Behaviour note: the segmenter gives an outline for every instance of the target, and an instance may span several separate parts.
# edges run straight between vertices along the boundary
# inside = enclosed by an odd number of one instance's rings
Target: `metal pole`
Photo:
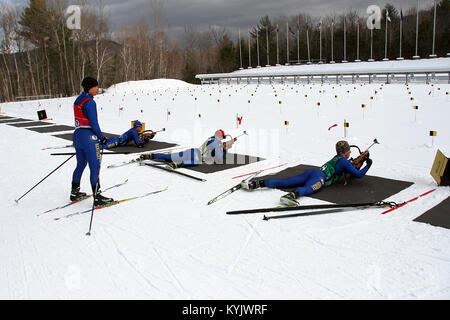
[[[319,63],[322,63],[322,22],[320,22],[319,29],[319,33],[320,37],[319,42],[320,48]]]
[[[421,57],[418,56],[418,34],[419,28],[418,30],[419,20],[419,0],[417,2],[416,24],[416,41],[415,52],[415,56],[413,58],[417,59]]]
[[[279,65],[279,28],[277,24],[277,31],[276,29],[277,37],[276,35],[277,41],[277,65]]]
[[[388,19],[387,21],[388,12],[386,8],[385,26],[385,58],[382,60],[388,60],[387,55],[387,38],[388,24]]]
[[[93,214],[95,207],[95,199],[99,190],[99,181],[101,166],[104,149],[102,149],[99,161],[99,168],[96,186],[95,185],[95,190],[93,196],[93,203],[91,213],[89,229],[86,235],[89,236],[91,235],[92,224],[93,220]]]
[[[257,28],[256,33],[257,37],[256,35],[257,49],[257,67],[260,67],[260,63],[259,50],[259,43],[258,39],[259,37],[259,31]]]
[[[359,56],[359,38],[360,24],[358,19],[357,30],[357,60],[355,61],[360,61]]]
[[[76,155],[74,154],[71,155],[71,156],[55,169],[51,172],[39,182],[29,190],[26,193],[16,200],[14,201],[17,203],[26,195],[30,192],[47,178],[61,167],[73,157]]]
[[[343,20],[344,28],[344,60],[341,62],[347,62],[346,57],[346,29],[345,16],[344,18],[344,22]]]
[[[433,32],[433,37],[432,54],[431,53],[430,57],[436,57],[435,50],[435,38],[436,22],[436,0],[434,0],[434,15]]]
[[[334,47],[333,43],[334,31],[334,21],[332,21],[331,28],[331,63],[334,63]]]
[[[286,65],[290,64],[289,63],[289,37],[288,22],[286,22],[286,33],[287,49],[287,58]]]
[[[300,50],[299,51],[300,44],[299,39],[300,29],[299,31],[300,26],[299,23],[299,19],[298,17],[297,24],[297,56],[298,60],[297,58],[297,63],[300,64],[300,57],[299,52]]]
[[[240,28],[239,30],[238,36],[239,38],[239,45],[240,61],[240,69],[243,69],[242,60],[242,54],[241,41],[240,32]]]
[[[402,29],[403,21],[401,18],[400,27],[400,57],[402,57],[402,38],[403,34]]]
[[[248,68],[251,68],[251,38],[250,31],[248,31],[248,35],[249,39],[248,43],[249,49],[249,64]]]
[[[268,26],[266,26],[266,35],[267,51],[267,66],[270,66],[269,57],[269,39],[268,30]]]
[[[307,43],[308,59],[308,63],[312,62],[310,60],[310,53],[309,38],[309,28],[307,25],[307,34],[306,32],[307,38]]]

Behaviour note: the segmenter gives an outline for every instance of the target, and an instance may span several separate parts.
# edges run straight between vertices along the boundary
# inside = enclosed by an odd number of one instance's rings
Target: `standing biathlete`
[[[206,164],[213,164],[222,162],[227,152],[232,146],[237,139],[236,137],[224,143],[222,141],[227,136],[223,130],[220,129],[215,132],[214,136],[209,137],[202,145],[200,148],[193,148],[177,153],[169,154],[171,153],[167,153],[142,154],[140,157],[141,160],[148,160],[159,159],[167,161],[169,165],[173,167],[173,168],[194,166],[205,163]]]
[[[295,190],[281,197],[279,201],[283,204],[291,206],[296,206],[300,204],[296,199],[302,196],[306,196],[318,192],[324,187],[330,186],[338,181],[344,173],[348,173],[353,177],[360,178],[364,177],[372,164],[372,160],[367,157],[365,167],[359,170],[354,167],[352,163],[348,160],[351,153],[350,147],[347,141],[339,141],[336,145],[336,149],[337,155],[327,162],[319,169],[310,169],[301,174],[285,179],[275,179],[253,180],[249,182],[242,182],[243,189],[252,190],[262,187],[275,188],[295,188]]]
[[[74,106],[75,128],[73,135],[73,142],[76,153],[77,165],[74,171],[72,181],[72,186],[70,200],[75,201],[87,195],[80,191],[80,183],[83,172],[87,164],[89,164],[90,172],[90,182],[93,192],[95,206],[102,205],[115,201],[111,198],[108,198],[101,195],[99,177],[100,165],[101,161],[100,144],[105,145],[107,140],[103,135],[99,126],[97,116],[97,111],[96,104],[92,97],[98,94],[98,83],[96,79],[87,76],[82,82],[83,92],[75,101]]]

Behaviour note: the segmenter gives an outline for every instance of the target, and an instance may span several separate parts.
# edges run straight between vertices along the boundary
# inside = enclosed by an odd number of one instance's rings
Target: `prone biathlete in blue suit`
[[[132,128],[127,131],[118,137],[113,137],[108,139],[105,148],[109,149],[114,147],[127,145],[129,142],[133,141],[138,148],[142,148],[146,144],[152,139],[153,139],[157,132],[146,133],[148,132],[142,133],[143,129],[141,121],[135,121]]]
[[[211,164],[224,162],[223,161],[228,149],[229,150],[237,139],[236,137],[225,143],[221,141],[227,136],[223,130],[217,130],[214,135],[210,137],[204,142],[200,148],[193,148],[177,153],[158,153],[142,154],[140,157],[141,160],[148,160],[159,159],[167,161],[173,168],[195,166],[201,164]]]
[[[360,178],[364,177],[372,164],[372,160],[367,157],[365,167],[359,170],[354,167],[352,163],[348,160],[351,152],[348,142],[344,141],[339,141],[336,145],[336,149],[337,155],[321,167],[321,169],[310,169],[301,174],[285,179],[275,179],[253,180],[241,183],[243,188],[249,190],[253,190],[261,187],[276,188],[295,188],[295,190],[281,197],[280,202],[285,205],[294,206],[299,205],[297,198],[302,196],[306,196],[318,192],[324,187],[332,185],[339,180],[344,173],[348,173],[353,177]]]
[[[70,200],[75,201],[80,199],[87,194],[80,191],[80,181],[85,168],[89,163],[90,173],[90,182],[93,192],[95,206],[102,205],[115,201],[111,198],[108,198],[101,195],[99,179],[99,175],[101,156],[100,152],[101,146],[106,144],[107,140],[102,133],[98,123],[96,103],[92,98],[99,93],[98,83],[96,79],[87,76],[82,82],[84,91],[75,101],[74,106],[75,128],[73,135],[73,142],[76,153],[77,165],[73,173]]]

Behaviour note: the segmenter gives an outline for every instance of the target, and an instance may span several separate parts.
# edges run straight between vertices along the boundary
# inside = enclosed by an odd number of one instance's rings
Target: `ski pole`
[[[128,154],[133,153],[128,151],[126,152],[112,152],[104,153],[104,155],[115,155]],[[67,155],[74,155],[77,153],[51,153],[50,155],[54,156]],[[102,151],[102,156],[103,154],[103,149]]]
[[[75,154],[72,154],[71,156],[55,169],[51,172],[44,178],[34,186],[18,199],[14,201],[17,203],[26,195],[41,183],[47,178],[61,167],[72,158]]]
[[[91,234],[91,231],[93,219],[93,215],[95,207],[95,198],[97,195],[98,190],[99,186],[99,182],[100,174],[102,159],[104,152],[104,147],[101,151],[101,155],[100,157],[98,174],[97,178],[97,182],[95,187],[95,191],[93,194],[93,203],[91,213],[90,221],[89,230],[86,234],[88,236],[92,235]]]

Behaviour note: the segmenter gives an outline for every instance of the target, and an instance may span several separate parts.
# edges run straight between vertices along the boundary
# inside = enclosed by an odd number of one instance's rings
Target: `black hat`
[[[96,79],[91,77],[87,77],[85,78],[84,78],[81,84],[85,92],[89,92],[90,89],[99,85]]]

